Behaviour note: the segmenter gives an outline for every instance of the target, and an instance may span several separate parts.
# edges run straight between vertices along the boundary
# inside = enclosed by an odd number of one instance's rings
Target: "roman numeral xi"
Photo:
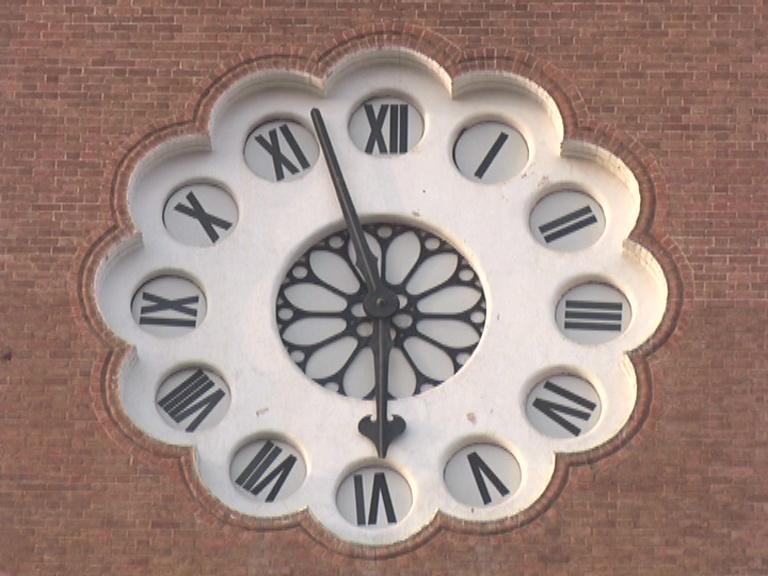
[[[254,136],[255,141],[271,156],[272,160],[275,178],[278,182],[286,178],[285,170],[294,175],[309,168],[310,164],[287,123],[279,126],[279,136],[277,129],[270,129],[267,133],[267,138],[262,134],[258,134]],[[285,154],[281,145],[281,141],[287,144],[292,154],[293,160]]]

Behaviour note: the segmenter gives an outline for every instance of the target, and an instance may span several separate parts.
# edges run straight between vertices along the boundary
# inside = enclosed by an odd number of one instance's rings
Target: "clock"
[[[478,526],[493,526],[529,509],[550,485],[558,455],[594,450],[619,434],[633,412],[637,394],[635,372],[626,354],[652,336],[666,309],[667,282],[652,254],[629,238],[641,208],[637,180],[621,160],[592,144],[566,141],[557,105],[541,87],[511,74],[469,73],[451,80],[434,62],[406,50],[375,50],[342,60],[324,80],[291,71],[265,71],[245,78],[219,97],[205,137],[171,139],[138,161],[128,185],[128,204],[137,234],[114,245],[99,269],[94,287],[105,322],[133,348],[118,377],[122,408],[138,430],[158,442],[193,449],[197,479],[233,518],[270,527],[297,514],[345,544],[382,547],[406,541],[429,526],[439,514]]]

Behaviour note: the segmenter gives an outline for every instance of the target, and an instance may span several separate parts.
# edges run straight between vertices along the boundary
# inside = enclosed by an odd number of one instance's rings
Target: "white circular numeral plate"
[[[171,195],[163,209],[163,222],[169,233],[177,240],[184,244],[192,246],[209,246],[215,244],[233,232],[238,220],[238,208],[230,194],[220,187],[210,184],[201,183],[182,187]]]
[[[211,428],[223,418],[229,406],[231,397],[228,387],[220,376],[206,369],[200,368],[189,368],[176,372],[165,379],[158,389],[156,397],[156,406],[163,420],[172,428],[190,433]]]
[[[412,493],[409,485],[403,476],[391,469],[380,466],[369,466],[360,469],[347,476],[340,485],[337,492],[337,507],[342,516],[353,525],[368,528],[382,528],[396,524],[406,516],[412,505]]]
[[[487,184],[499,183],[518,175],[525,167],[528,162],[529,152],[526,141],[518,131],[510,126],[500,122],[488,121],[476,124],[463,130],[456,141],[454,148],[454,162],[461,173],[471,180]]]
[[[477,507],[495,506],[514,495],[520,485],[521,479],[520,467],[514,456],[505,449],[497,445],[488,443],[478,443],[464,447],[453,455],[445,467],[444,478],[448,490],[457,501],[468,506]]]
[[[351,116],[349,126],[350,137],[358,149],[370,155],[392,155],[403,154],[414,148],[422,138],[424,130],[424,122],[422,116],[415,107],[402,99],[389,97],[378,97],[369,100],[362,104]]]
[[[601,401],[597,392],[591,384],[582,378],[570,375],[556,375],[548,378],[537,384],[529,394],[526,406],[526,415],[535,429],[548,437],[564,439],[580,436],[590,431],[598,422],[601,412]]]
[[[631,308],[625,296],[614,287],[599,283],[588,283],[577,286],[566,293],[556,307],[556,322],[562,333],[572,341],[582,344],[600,344],[612,340],[626,331],[631,319]]]
[[[143,285],[134,295],[131,305],[132,315],[136,323],[145,331],[158,337],[177,337],[191,332],[202,322],[206,314],[206,299],[199,287],[189,280],[176,276],[167,275],[154,278]]]
[[[240,491],[259,502],[269,503],[281,500],[295,493],[303,483],[306,477],[306,465],[302,455],[291,445],[278,439],[262,439],[250,443],[239,450],[232,461],[230,469],[230,478]]]
[[[309,130],[299,123],[289,120],[275,120],[260,125],[249,134],[244,147],[244,156],[247,165],[256,175],[270,182],[288,181],[300,178],[314,165],[319,156],[319,148],[314,136]]]
[[[581,250],[594,244],[601,236],[605,229],[606,222],[602,208],[594,199],[584,193],[572,190],[562,190],[548,195],[535,206],[530,217],[530,228],[535,238],[543,245],[553,250],[567,252]]]

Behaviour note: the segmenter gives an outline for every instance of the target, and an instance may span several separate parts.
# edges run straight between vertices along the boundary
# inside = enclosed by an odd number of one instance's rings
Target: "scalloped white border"
[[[344,541],[383,546],[408,539],[431,521],[439,509],[450,516],[471,521],[489,521],[511,516],[533,505],[547,487],[553,473],[556,453],[589,450],[617,435],[633,411],[636,395],[635,373],[624,352],[642,344],[659,325],[666,305],[667,285],[658,263],[647,250],[627,240],[639,212],[638,182],[621,160],[593,144],[563,140],[563,121],[553,99],[538,85],[514,75],[493,72],[469,73],[453,80],[434,62],[408,49],[364,51],[341,61],[324,80],[302,73],[279,70],[260,72],[242,80],[217,99],[206,136],[180,137],[157,147],[140,161],[129,182],[128,204],[139,234],[112,248],[97,274],[96,289],[100,310],[113,330],[136,347],[134,360],[124,364],[120,378],[121,397],[127,414],[145,433],[169,444],[195,446],[195,461],[204,485],[228,507],[246,515],[274,518],[306,509],[324,526]],[[390,447],[389,464],[411,483],[413,501],[410,513],[395,526],[377,530],[360,529],[343,520],[335,507],[336,489],[350,471],[376,461],[372,445],[355,431],[359,418],[372,412],[372,404],[333,395],[306,381],[284,352],[275,328],[274,305],[277,287],[292,260],[325,232],[342,222],[322,158],[301,180],[271,185],[250,174],[242,158],[242,143],[253,126],[278,113],[310,125],[308,111],[315,104],[322,109],[350,188],[363,219],[386,215],[437,231],[457,245],[481,275],[489,304],[485,333],[473,357],[453,379],[427,394],[397,402],[395,410],[408,421],[408,432]],[[533,158],[521,176],[496,186],[469,183],[451,165],[451,149],[460,130],[477,118],[503,118],[521,128]],[[565,370],[589,379],[602,397],[601,420],[587,436],[557,441],[540,436],[525,420],[525,396],[540,379]],[[233,393],[230,411],[218,427],[192,435],[168,429],[154,408],[155,390],[166,374],[200,362],[223,376]],[[184,247],[169,236],[162,226],[162,205],[177,186],[198,180],[216,181],[232,193],[241,215],[237,231],[214,248]],[[347,138],[346,125],[351,112],[364,99],[383,90],[407,94],[425,116],[425,137],[409,155],[394,159],[365,157]],[[442,478],[445,464],[458,449],[478,440],[504,445],[520,462],[522,481],[518,492],[496,508],[470,509],[451,499]],[[169,342],[150,337],[133,323],[128,305],[137,287],[156,274],[181,271],[205,290],[209,304],[208,317],[195,332]],[[596,245],[577,253],[548,252],[529,235],[528,213],[558,183],[578,186],[602,204],[609,225]],[[273,505],[255,504],[234,488],[229,476],[230,459],[250,439],[272,435],[290,441],[306,459],[307,480],[297,493]],[[582,347],[563,338],[554,322],[554,306],[567,289],[585,281],[608,281],[623,291],[634,310],[632,324],[617,340],[597,347]]]

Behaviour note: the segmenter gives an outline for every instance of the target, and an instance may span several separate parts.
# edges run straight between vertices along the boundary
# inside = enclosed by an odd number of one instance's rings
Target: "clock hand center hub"
[[[387,288],[380,287],[379,289],[369,292],[365,297],[363,303],[366,313],[373,318],[390,318],[395,315],[399,308],[399,300],[396,294]]]

